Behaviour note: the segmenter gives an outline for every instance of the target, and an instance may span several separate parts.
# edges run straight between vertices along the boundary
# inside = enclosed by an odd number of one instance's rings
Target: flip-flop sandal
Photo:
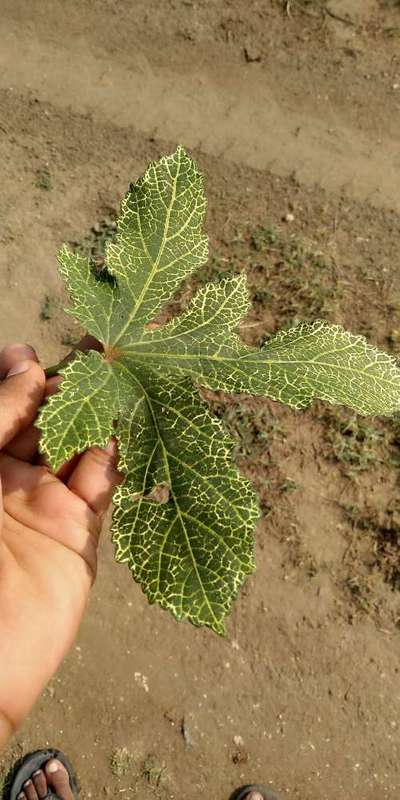
[[[50,749],[46,750],[40,750],[30,753],[18,762],[7,777],[5,783],[5,790],[3,794],[3,800],[17,800],[18,795],[23,791],[23,785],[32,775],[36,771],[43,768],[48,761],[52,759],[56,759],[61,762],[67,771],[69,776],[70,786],[74,799],[78,800],[78,789],[76,776],[71,764],[63,753],[55,749]],[[49,789],[46,800],[61,800],[61,798]]]
[[[260,793],[263,799],[264,800],[280,800],[279,796],[271,789],[264,785],[257,785],[248,785],[241,787],[233,792],[229,799],[230,800],[245,800],[251,791]]]

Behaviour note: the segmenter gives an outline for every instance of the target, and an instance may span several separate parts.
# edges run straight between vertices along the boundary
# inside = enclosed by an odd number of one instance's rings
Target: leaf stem
[[[86,352],[90,350],[95,350],[98,352],[104,352],[103,344],[90,335],[86,334],[67,355],[56,364],[48,367],[45,370],[46,379],[47,378],[53,377],[59,374],[61,369],[74,359],[79,352]]]
[[[46,378],[50,378],[55,376],[59,374],[61,369],[71,360],[71,356],[75,355],[75,351],[66,357],[56,364],[48,367],[44,370],[45,372]]]

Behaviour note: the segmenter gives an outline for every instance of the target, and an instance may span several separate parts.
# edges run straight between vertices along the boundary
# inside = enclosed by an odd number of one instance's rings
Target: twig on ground
[[[343,17],[339,15],[334,12],[327,6],[323,5],[321,10],[324,15],[327,15],[333,19],[347,25],[356,26],[356,23],[351,19],[347,17]]]
[[[292,17],[292,8],[296,7],[298,11],[307,16],[316,19],[318,15],[305,8],[302,4],[297,2],[297,0],[284,0],[283,4],[285,12],[288,17]],[[356,27],[356,22],[348,17],[343,17],[330,9],[329,7],[324,4],[319,6],[320,14],[324,17],[328,16],[336,21],[340,22],[347,25]]]

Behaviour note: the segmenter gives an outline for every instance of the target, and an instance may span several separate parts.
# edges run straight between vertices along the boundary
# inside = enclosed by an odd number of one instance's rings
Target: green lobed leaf
[[[104,345],[104,353],[79,354],[63,371],[64,379],[59,394],[52,396],[40,413],[41,447],[54,470],[73,455],[94,444],[102,446],[116,430],[124,482],[116,490],[112,530],[117,560],[127,562],[151,602],[158,602],[178,617],[223,633],[223,620],[245,576],[253,570],[253,527],[259,512],[248,483],[238,475],[231,458],[232,442],[198,395],[198,385],[230,392],[266,395],[301,410],[317,397],[331,403],[345,403],[363,414],[390,414],[400,409],[400,370],[392,358],[370,346],[365,339],[322,321],[303,323],[290,330],[280,332],[259,349],[243,345],[237,330],[250,305],[245,275],[234,276],[217,285],[211,283],[199,291],[185,313],[159,328],[148,325],[188,275],[206,261],[208,241],[202,232],[205,204],[202,180],[193,161],[180,146],[175,153],[152,164],[123,200],[116,239],[107,246],[105,276],[97,276],[89,261],[64,247],[60,254],[60,268],[71,295],[73,315]]]
[[[190,375],[196,383],[214,390],[267,396],[297,409],[305,409],[316,397],[332,404],[346,404],[361,414],[391,414],[400,408],[400,372],[394,358],[369,345],[364,337],[354,335],[337,325],[333,325],[320,320],[312,323],[302,323],[291,329],[279,332],[261,348],[250,348],[244,345],[235,331],[250,307],[245,274],[226,279],[218,285],[209,284],[199,291],[186,312],[162,327],[153,331],[142,331],[137,340],[126,347],[122,361],[130,365],[141,363],[147,368],[169,375]]]
[[[93,351],[87,354],[79,353],[72,363],[65,367],[61,372],[64,377],[61,392],[50,396],[38,420],[42,432],[41,450],[55,471],[76,453],[81,452],[93,445],[105,446],[113,434],[113,422],[119,412],[119,387],[116,372],[99,353]]]
[[[134,576],[145,589],[150,602],[157,602],[174,613],[178,619],[187,618],[197,625],[206,624],[219,633],[224,631],[223,620],[245,576],[254,570],[254,551],[253,528],[259,513],[254,495],[247,481],[238,475],[231,458],[232,441],[223,429],[221,422],[212,416],[187,379],[172,383],[143,375],[146,379],[145,385],[137,377],[137,387],[142,395],[130,413],[129,426],[124,419],[119,431],[121,462],[128,476],[123,485],[116,490],[112,531],[116,547],[116,560],[128,563]],[[153,488],[162,486],[163,492],[157,496]]]
[[[121,306],[118,288],[105,281],[101,281],[94,273],[88,258],[71,250],[64,244],[59,253],[60,274],[67,284],[72,302],[72,308],[66,310],[69,314],[79,320],[89,333],[99,340],[105,343],[109,342],[112,337],[111,325],[115,318]]]

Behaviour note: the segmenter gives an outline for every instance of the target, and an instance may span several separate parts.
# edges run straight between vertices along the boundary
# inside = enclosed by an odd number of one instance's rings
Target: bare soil
[[[206,178],[211,259],[197,281],[245,268],[255,301],[246,339],[258,343],[289,321],[322,317],[343,324],[389,351],[400,354],[400,203],[399,196],[400,54],[400,4],[387,0],[94,0],[1,0],[0,97],[0,345],[17,339],[31,342],[46,365],[60,360],[80,332],[62,310],[67,300],[56,269],[56,253],[62,241],[79,242],[97,255],[128,184],[142,173],[148,161],[182,143],[195,155]],[[298,415],[268,400],[214,397],[209,399],[237,438],[237,459],[259,492],[262,515],[257,531],[258,572],[248,580],[229,621],[227,639],[179,623],[147,601],[124,568],[116,565],[105,530],[98,578],[78,642],[0,763],[5,771],[20,752],[50,744],[62,748],[76,765],[84,797],[225,799],[236,785],[249,781],[272,783],[289,800],[394,800],[399,797],[400,699],[400,495],[399,491],[400,429],[398,421],[362,420],[346,411],[317,405]]]

